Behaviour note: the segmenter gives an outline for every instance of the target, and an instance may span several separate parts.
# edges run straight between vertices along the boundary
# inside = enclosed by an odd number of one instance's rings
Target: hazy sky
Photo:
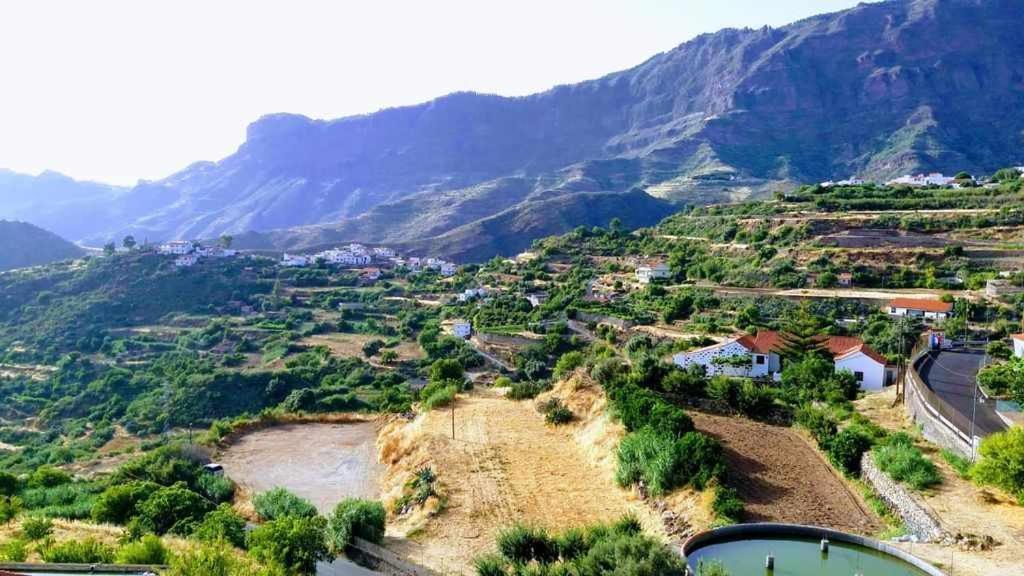
[[[295,112],[318,118],[330,118],[419,102],[460,89],[517,96],[631,67],[696,35],[726,27],[778,25],[818,13],[838,10],[857,4],[852,0],[379,0],[348,1],[168,0],[1,0],[0,5],[0,167],[31,173],[50,168],[78,178],[126,184],[165,176],[197,160],[217,160],[233,152],[243,140],[246,124],[269,112]]]

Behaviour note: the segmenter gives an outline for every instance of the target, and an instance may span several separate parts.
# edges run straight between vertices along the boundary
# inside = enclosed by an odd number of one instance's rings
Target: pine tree
[[[784,358],[797,360],[811,354],[828,355],[825,346],[825,339],[821,337],[823,325],[819,318],[811,312],[808,305],[805,301],[784,321],[783,328],[780,335],[781,343],[779,354]]]

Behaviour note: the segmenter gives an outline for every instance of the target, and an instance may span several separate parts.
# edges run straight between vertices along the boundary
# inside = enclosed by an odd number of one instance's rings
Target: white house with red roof
[[[886,308],[887,313],[892,316],[905,316],[922,318],[926,320],[945,320],[952,313],[953,304],[939,300],[907,298],[897,298],[890,301]]]
[[[774,331],[760,331],[755,335],[741,335],[707,347],[675,354],[672,361],[682,369],[695,364],[703,366],[708,375],[723,375],[743,377],[780,379],[783,361],[779,353],[783,346],[781,335]],[[891,383],[895,377],[895,371],[883,357],[858,338],[842,336],[822,337],[825,347],[833,357],[836,370],[848,370],[854,374],[862,390],[878,390]]]

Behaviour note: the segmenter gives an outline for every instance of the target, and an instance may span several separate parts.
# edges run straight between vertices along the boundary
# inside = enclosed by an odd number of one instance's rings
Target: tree
[[[270,521],[286,517],[314,517],[317,513],[316,508],[308,501],[283,488],[279,487],[256,495],[253,499],[253,504],[257,513],[262,519]]]
[[[233,236],[226,234],[220,236],[218,243],[220,247],[226,250],[230,248],[233,242]]]
[[[444,358],[434,361],[430,368],[429,379],[431,382],[452,381],[462,382],[464,379],[464,370],[461,364],[457,360]]]
[[[103,245],[103,251],[105,255],[109,256],[113,255],[116,251],[116,246],[113,242],[109,242]]]
[[[199,494],[188,489],[180,483],[173,486],[160,488],[139,505],[138,510],[139,514],[137,518],[141,526],[158,534],[170,532],[181,534],[191,533],[195,526],[211,508],[210,503]]]
[[[785,319],[780,337],[782,341],[779,353],[782,357],[795,360],[807,355],[823,355],[827,354],[824,347],[825,343],[821,337],[822,325],[820,318],[811,312],[808,303],[804,302]]]
[[[322,516],[306,517],[287,516],[258,526],[247,535],[247,545],[252,556],[261,562],[280,565],[290,573],[307,574],[315,573],[316,563],[329,557],[325,537],[326,521]]]
[[[131,251],[136,245],[136,241],[133,235],[126,235],[122,242],[123,247]]]
[[[1015,497],[1019,503],[1024,504],[1024,428],[1015,427],[1003,432],[993,434],[983,440],[979,449],[981,457],[972,470],[973,477],[980,483],[995,486],[1005,491]]]
[[[224,541],[240,548],[245,545],[245,533],[246,521],[234,511],[230,505],[225,503],[220,505],[217,509],[207,515],[191,536],[196,539],[208,542]]]
[[[362,349],[363,354],[368,358],[375,355],[383,348],[385,344],[382,340],[378,339],[373,339],[363,344]]]
[[[609,228],[611,232],[615,235],[619,235],[622,231],[623,227],[621,219],[617,217],[613,217],[609,224]]]

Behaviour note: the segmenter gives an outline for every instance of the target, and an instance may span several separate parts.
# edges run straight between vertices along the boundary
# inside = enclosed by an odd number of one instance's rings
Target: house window
[[[857,382],[863,382],[864,378],[864,373],[860,371],[855,371],[854,374],[855,378]]]
[[[765,364],[765,357],[762,355],[756,355],[755,357],[755,361],[757,365],[761,365]]]
[[[895,314],[896,312],[896,308],[894,307],[890,307],[890,312],[891,314]]]

